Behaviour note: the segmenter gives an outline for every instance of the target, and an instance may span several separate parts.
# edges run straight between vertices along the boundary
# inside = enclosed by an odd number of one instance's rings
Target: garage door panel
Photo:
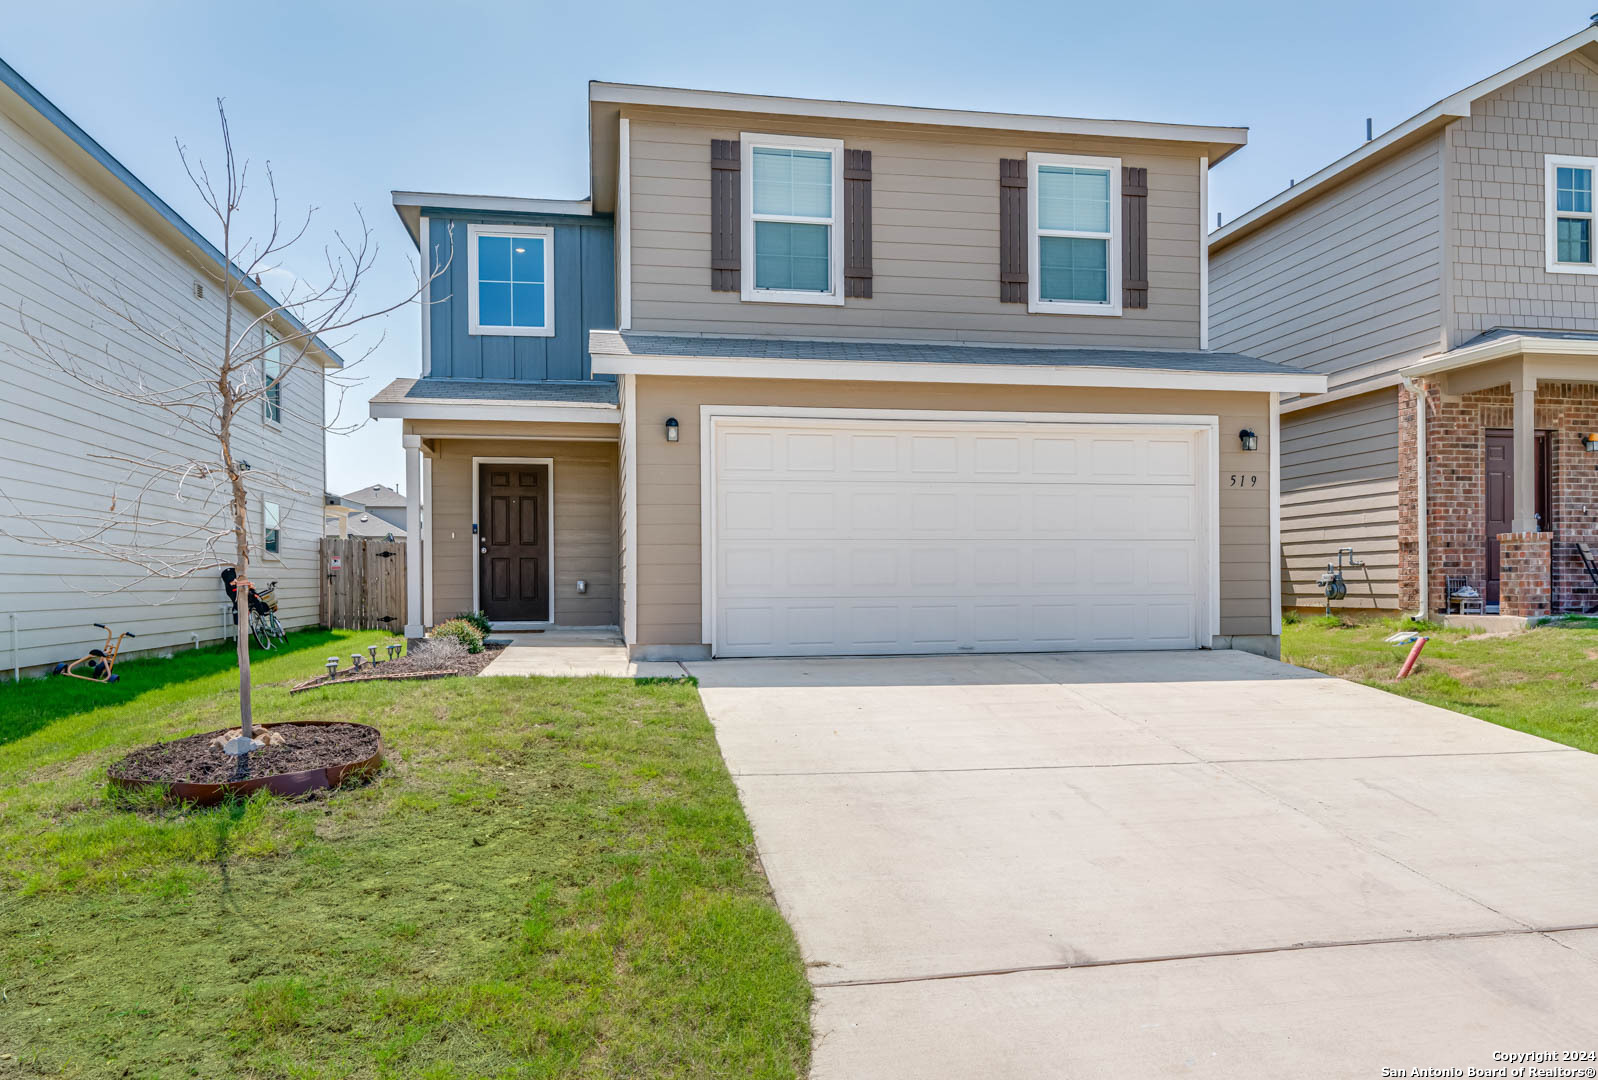
[[[714,429],[715,522],[712,549],[718,653],[752,655],[995,650],[1194,647],[1204,578],[1197,479],[1202,460],[1191,432],[1132,429],[1111,432],[1001,423],[939,426],[921,422],[845,421],[792,425],[777,421],[756,426],[738,422]]]

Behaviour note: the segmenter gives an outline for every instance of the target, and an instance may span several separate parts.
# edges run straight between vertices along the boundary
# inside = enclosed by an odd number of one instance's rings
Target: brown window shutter
[[[872,244],[872,153],[868,150],[845,149],[843,166],[844,186],[844,260],[845,296],[849,298],[871,298],[873,293]]]
[[[1147,172],[1145,168],[1124,167],[1122,179],[1123,283],[1123,308],[1146,309],[1148,305],[1148,279]]]
[[[739,140],[712,139],[711,144],[711,288],[715,291],[740,291],[741,240],[740,173],[741,149]]]
[[[1026,303],[1028,299],[1028,241],[1027,164],[1025,159],[1000,159],[1000,301],[1006,303]]]

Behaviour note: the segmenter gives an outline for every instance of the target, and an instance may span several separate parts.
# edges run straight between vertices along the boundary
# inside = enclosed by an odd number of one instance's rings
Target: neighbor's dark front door
[[[1485,599],[1487,604],[1498,604],[1500,599],[1500,548],[1498,536],[1512,530],[1515,480],[1514,469],[1513,434],[1509,431],[1494,430],[1486,433],[1486,489],[1485,493],[1486,541],[1486,568]],[[1545,432],[1537,432],[1535,452],[1536,470],[1536,511],[1540,530],[1549,528],[1549,492],[1548,443]]]
[[[549,567],[549,470],[547,465],[486,463],[479,466],[479,593],[485,614],[492,621],[549,621],[550,614],[548,589]]]

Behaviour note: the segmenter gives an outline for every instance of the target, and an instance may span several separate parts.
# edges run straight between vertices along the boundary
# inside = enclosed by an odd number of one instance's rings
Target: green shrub
[[[457,614],[454,619],[466,621],[475,627],[483,637],[487,637],[492,631],[491,623],[485,613],[480,611],[462,612]]]
[[[433,636],[439,638],[450,638],[459,642],[468,652],[473,654],[481,652],[483,647],[483,635],[473,623],[463,618],[454,618],[434,627]]]
[[[1302,618],[1301,614],[1295,609],[1288,608],[1282,611],[1282,621],[1283,625],[1295,625],[1301,622]]]

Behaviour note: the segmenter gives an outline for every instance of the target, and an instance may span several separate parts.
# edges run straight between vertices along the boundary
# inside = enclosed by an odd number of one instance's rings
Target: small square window
[[[473,226],[469,227],[468,245],[470,285],[469,301],[470,309],[469,332],[475,335],[553,336],[553,264],[554,230],[549,228]]]
[[[279,553],[280,541],[280,524],[281,514],[279,504],[271,502],[263,502],[263,548],[266,553],[273,554]]]

